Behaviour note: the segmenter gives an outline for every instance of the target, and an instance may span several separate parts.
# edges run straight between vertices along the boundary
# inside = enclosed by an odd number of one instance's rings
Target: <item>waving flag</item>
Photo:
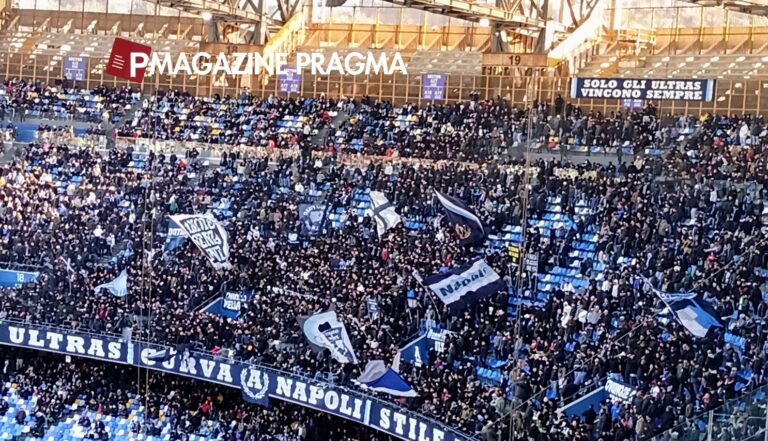
[[[230,254],[228,233],[220,223],[210,214],[204,215],[176,215],[170,216],[171,220],[176,223],[193,242],[206,256],[215,269],[232,268],[228,260]]]
[[[64,264],[67,271],[69,280],[72,281],[76,276],[76,272],[72,266],[71,261],[71,259],[60,256],[59,258]]]
[[[444,208],[447,221],[452,224],[456,233],[459,238],[462,245],[478,245],[484,242],[486,234],[482,223],[475,213],[474,213],[461,201],[453,197],[445,195],[435,190],[436,196]]]
[[[387,368],[382,360],[375,360],[367,363],[365,369],[361,375],[356,381],[363,388],[400,397],[414,397],[418,395],[402,376],[397,372],[391,368]]]
[[[662,299],[679,322],[692,334],[697,337],[702,338],[706,336],[712,328],[723,327],[723,323],[712,306],[700,295],[693,293],[686,295],[677,295]]]
[[[327,218],[327,213],[329,208],[329,204],[299,204],[299,216],[302,226],[302,234],[309,236],[310,235],[316,235],[322,233],[325,222]]]
[[[325,349],[330,350],[332,357],[341,363],[348,363],[357,364],[357,359],[347,332],[343,322],[339,321],[338,317],[334,311],[328,311],[316,314],[309,316],[301,316],[297,318],[310,345],[315,351],[320,352]]]
[[[107,283],[99,285],[94,289],[94,293],[98,294],[101,289],[105,289],[111,292],[114,296],[121,297],[125,297],[128,293],[128,288],[127,284],[128,280],[127,271],[125,268],[115,279]]]
[[[401,222],[401,217],[396,211],[394,207],[382,192],[372,191],[369,194],[371,201],[371,208],[369,209],[367,214],[371,215],[376,222],[377,232],[379,236],[383,235],[386,231],[394,227]]]
[[[424,362],[428,360],[428,356],[430,347],[430,342],[426,335],[421,335],[399,350],[398,354],[400,355],[402,359],[418,366],[422,366]]]
[[[167,252],[179,247],[183,243],[187,236],[186,231],[182,228],[175,222],[171,219],[169,219],[164,249]]]
[[[481,258],[465,266],[459,267],[449,271],[430,276],[424,279],[424,285],[430,288],[442,302],[453,308],[463,308],[472,303],[492,295],[501,290],[506,289],[506,285],[496,272]]]
[[[696,337],[705,338],[711,329],[724,326],[724,322],[719,317],[714,308],[699,294],[691,292],[687,293],[666,293],[658,289],[654,288],[650,280],[641,276],[642,280],[650,289],[655,294],[661,299],[678,322]]]

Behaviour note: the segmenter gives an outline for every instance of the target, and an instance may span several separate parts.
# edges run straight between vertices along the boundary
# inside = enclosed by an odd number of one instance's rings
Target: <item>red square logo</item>
[[[133,66],[134,61],[140,61],[144,56],[148,63],[152,51],[152,47],[121,38],[115,38],[111,51],[108,63],[105,70],[108,74],[134,82],[141,83],[145,74],[147,63],[137,63]],[[132,54],[143,54],[143,57],[132,56]]]

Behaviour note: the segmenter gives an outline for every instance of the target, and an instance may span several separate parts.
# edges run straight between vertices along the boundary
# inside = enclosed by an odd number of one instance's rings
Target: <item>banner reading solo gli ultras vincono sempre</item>
[[[614,78],[573,78],[571,85],[571,98],[602,99],[628,99],[661,100],[704,101],[713,101],[716,81],[701,79],[636,79]]]

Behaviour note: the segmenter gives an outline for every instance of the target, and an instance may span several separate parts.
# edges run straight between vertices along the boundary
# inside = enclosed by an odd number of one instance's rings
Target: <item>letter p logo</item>
[[[142,83],[149,61],[152,50],[151,46],[133,42],[129,40],[121,38],[115,38],[106,69],[105,70],[108,74],[134,82]]]

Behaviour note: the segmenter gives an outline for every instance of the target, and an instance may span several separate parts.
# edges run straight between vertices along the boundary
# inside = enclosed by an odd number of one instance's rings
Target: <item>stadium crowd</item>
[[[549,149],[557,149],[565,153],[582,149],[588,155],[597,148],[599,152],[615,152],[620,162],[625,150],[630,154],[643,152],[647,148],[670,148],[682,142],[694,151],[706,147],[721,149],[726,145],[755,146],[767,126],[762,116],[725,116],[705,114],[698,118],[688,115],[660,114],[651,101],[641,110],[611,111],[607,116],[599,111],[588,111],[572,104],[535,102],[532,110],[520,107],[500,98],[481,102],[475,95],[472,100],[450,104],[428,104],[422,108],[412,105],[397,107],[388,102],[378,102],[365,97],[358,101],[346,99],[285,99],[272,96],[260,100],[244,92],[237,97],[196,98],[184,92],[157,92],[143,101],[142,109],[118,129],[119,136],[151,138],[161,140],[195,141],[213,144],[293,148],[299,148],[299,139],[329,126],[327,139],[313,148],[333,152],[479,162],[502,159],[523,144],[531,130],[533,140]],[[291,124],[280,125],[287,118]]]
[[[279,100],[275,98],[255,103],[247,112],[263,116],[253,131],[253,145],[299,149],[303,155],[268,155],[247,148],[227,155],[218,166],[208,166],[195,155],[150,154],[139,169],[130,150],[112,149],[107,155],[44,141],[27,146],[22,157],[0,167],[0,210],[5,221],[0,230],[0,261],[46,268],[39,282],[7,290],[0,298],[0,317],[115,334],[132,327],[134,336],[168,344],[192,344],[204,351],[231,349],[239,357],[310,375],[320,372],[349,387],[361,369],[311,352],[294,317],[334,307],[347,326],[361,366],[370,359],[392,360],[400,347],[416,336],[425,320],[451,331],[442,352],[432,351],[422,367],[403,362],[402,373],[420,396],[400,401],[406,406],[491,441],[511,418],[522,439],[547,440],[644,439],[765,383],[767,306],[761,290],[768,246],[761,233],[766,159],[760,118],[657,118],[651,105],[642,112],[606,117],[570,106],[538,106],[533,114],[536,139],[555,135],[591,145],[598,138],[611,145],[628,143],[638,151],[652,144],[670,147],[664,157],[641,157],[616,165],[536,159],[527,184],[522,163],[499,152],[524,139],[528,115],[502,101],[474,101],[448,106],[394,109],[386,103]],[[541,276],[554,267],[575,267],[582,283],[563,282],[538,299],[539,277],[519,272],[509,246],[463,247],[445,221],[434,222],[441,211],[433,189],[463,200],[488,226],[493,235],[502,235],[506,226],[544,217],[554,200],[571,221],[554,228],[531,224],[526,230],[526,252],[538,253]],[[446,310],[419,282],[420,277],[447,270],[481,254],[518,295],[518,304],[510,306],[510,293],[502,291],[461,311]],[[213,208],[229,232],[233,270],[215,271],[190,241],[163,254],[168,214],[204,212]],[[701,292],[728,324],[705,338],[696,338],[675,320],[664,319],[662,303],[644,282],[645,278],[663,292]],[[346,163],[332,155],[308,156],[310,134],[328,123],[334,107],[354,116],[344,125],[342,146],[362,138],[362,153],[416,157],[419,161],[391,159]],[[562,404],[602,383],[611,374],[638,389],[630,403],[608,402],[570,421],[558,411]],[[370,190],[383,191],[404,218],[421,224],[418,228],[400,225],[378,238],[372,218],[357,215],[356,196]],[[227,289],[254,289],[255,295],[239,321],[198,310],[226,284]],[[298,204],[318,198],[343,213],[316,237],[302,237]],[[173,140],[176,113],[153,116],[149,101],[136,117],[143,134]],[[170,93],[161,99],[201,115],[213,112],[228,121],[232,115],[206,101]],[[121,299],[92,288],[114,278],[121,268],[128,268],[130,295]],[[283,115],[306,111],[308,129],[280,133],[273,124]],[[500,383],[490,385],[475,369],[491,358],[504,361]],[[573,259],[574,241],[596,236],[594,257]],[[414,123],[401,131],[389,125],[398,111]],[[367,300],[376,298],[382,310],[375,321],[367,314]],[[241,139],[236,125],[229,127],[221,142]],[[551,119],[570,122],[570,129],[551,129]],[[191,131],[209,142],[208,125]],[[508,318],[508,307],[516,307],[513,321]],[[433,161],[446,158],[479,162]],[[726,340],[726,331],[742,340]]]
[[[222,441],[298,441],[351,440],[382,441],[391,439],[383,434],[326,414],[311,412],[299,406],[278,402],[268,407],[254,406],[244,403],[236,390],[227,387],[206,385],[201,391],[201,383],[181,377],[153,372],[137,372],[136,368],[81,359],[67,361],[63,356],[24,350],[9,349],[1,354],[0,417],[7,413],[14,396],[27,400],[34,397],[34,406],[17,410],[12,417],[17,424],[30,426],[30,435],[40,437],[67,417],[74,416],[86,434],[85,438],[101,440],[120,439],[115,433],[107,433],[103,417],[109,416],[131,421],[126,437],[150,436],[161,437],[164,427],[170,426],[169,439],[175,441],[187,440],[191,434]]]
[[[105,86],[99,86],[88,91],[84,91],[65,86],[60,81],[53,85],[49,85],[42,82],[32,82],[21,79],[10,79],[2,82],[0,86],[0,120],[14,120],[22,122],[31,117],[49,120],[55,119],[68,120],[83,120],[97,123],[101,122],[105,115],[116,120],[125,115],[138,95],[136,91],[126,87],[117,88]]]
[[[237,144],[285,148],[296,148],[299,139],[287,128],[278,124],[287,116],[297,117],[297,121],[292,121],[303,135],[309,135],[312,130],[317,130],[329,123],[335,102],[331,100],[320,99],[286,100],[273,97],[258,100],[246,92],[234,98],[216,95],[210,98],[201,99],[179,91],[160,91],[143,100],[140,107],[131,119],[126,120],[117,132],[118,136],[151,138],[157,140],[193,141],[214,144],[230,145]]]

